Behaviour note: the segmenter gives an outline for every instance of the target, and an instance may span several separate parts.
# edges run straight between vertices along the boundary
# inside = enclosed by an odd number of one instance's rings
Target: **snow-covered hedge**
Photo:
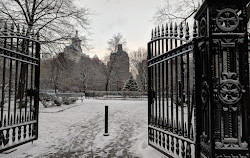
[[[45,93],[40,93],[40,100],[43,105],[43,106],[47,108],[47,107],[60,106],[63,104],[68,105],[75,103],[77,99],[74,97],[58,97],[54,95],[52,95]]]

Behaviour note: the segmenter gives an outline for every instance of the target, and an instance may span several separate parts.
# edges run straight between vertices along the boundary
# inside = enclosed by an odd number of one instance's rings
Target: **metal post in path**
[[[106,136],[109,136],[108,129],[108,106],[105,106],[105,133],[102,135]]]

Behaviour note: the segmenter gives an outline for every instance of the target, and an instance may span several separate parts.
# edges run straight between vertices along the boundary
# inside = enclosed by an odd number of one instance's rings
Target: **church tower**
[[[70,40],[72,40],[72,46],[79,51],[82,52],[81,45],[81,41],[78,36],[78,31],[76,31],[75,37],[74,37]]]
[[[67,58],[73,61],[78,62],[82,55],[83,56],[86,54],[83,54],[81,47],[81,41],[79,37],[78,36],[78,31],[76,31],[76,33],[74,37],[72,38],[71,39],[71,43],[70,45],[65,47],[64,50],[64,52],[63,52]]]

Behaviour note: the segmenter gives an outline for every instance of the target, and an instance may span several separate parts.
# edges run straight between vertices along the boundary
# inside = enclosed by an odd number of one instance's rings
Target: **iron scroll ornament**
[[[207,32],[206,28],[206,24],[207,26],[206,22],[207,24],[205,17],[203,17],[200,22],[200,36],[204,36],[202,37],[206,36],[206,30]]]
[[[201,99],[203,104],[206,104],[208,100],[209,96],[209,87],[206,81],[205,80],[202,84]]]
[[[231,72],[225,73],[225,71],[222,75],[223,80],[221,82],[218,87],[218,96],[221,102],[223,102],[225,104],[230,104],[230,105],[238,103],[239,101],[242,97],[242,92],[244,92],[244,90],[242,90],[241,86],[238,80],[237,81],[237,77],[236,73],[229,73]]]
[[[216,18],[216,23],[219,28],[223,31],[232,31],[237,28],[237,27],[239,24],[239,18],[236,12],[238,10],[234,10],[229,8],[224,8],[226,9],[218,10],[218,12],[219,12]]]

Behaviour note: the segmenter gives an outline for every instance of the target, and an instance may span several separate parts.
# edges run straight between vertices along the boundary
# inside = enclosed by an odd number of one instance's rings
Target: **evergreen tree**
[[[138,91],[139,89],[138,88],[138,84],[137,83],[133,78],[132,76],[127,82],[126,80],[123,90],[126,91]]]

